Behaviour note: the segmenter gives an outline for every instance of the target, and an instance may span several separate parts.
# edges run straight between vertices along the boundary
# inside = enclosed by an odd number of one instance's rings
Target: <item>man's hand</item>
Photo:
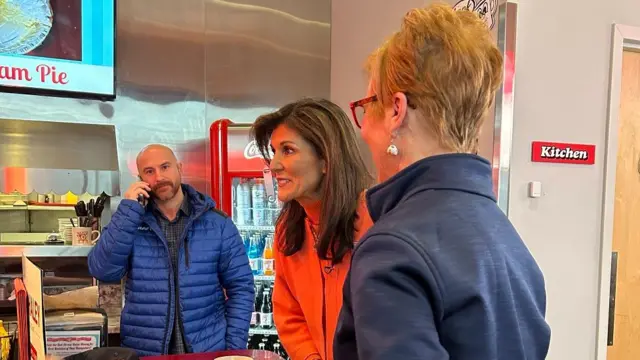
[[[137,201],[139,195],[142,194],[147,200],[149,197],[149,192],[151,192],[151,188],[148,183],[141,181],[133,183],[125,193],[123,198],[127,199]]]

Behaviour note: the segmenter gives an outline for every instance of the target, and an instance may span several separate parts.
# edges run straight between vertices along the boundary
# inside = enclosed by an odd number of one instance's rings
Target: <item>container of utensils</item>
[[[108,197],[104,192],[96,199],[91,199],[86,203],[82,200],[78,201],[76,205],[74,206],[77,217],[76,219],[70,219],[72,224],[71,235],[72,244],[76,245],[89,245],[94,244],[98,241],[102,230],[101,223],[101,216]]]

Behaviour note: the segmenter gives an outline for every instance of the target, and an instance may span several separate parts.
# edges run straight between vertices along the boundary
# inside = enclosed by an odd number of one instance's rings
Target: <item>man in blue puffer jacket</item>
[[[236,227],[225,214],[215,209],[215,201],[181,182],[182,165],[169,148],[161,145],[149,145],[136,158],[141,181],[131,185],[98,242],[88,257],[89,270],[94,277],[104,282],[118,282],[127,274],[124,308],[121,319],[121,345],[137,350],[140,356],[238,349],[246,348],[249,327],[254,301],[253,277],[243,243]],[[144,201],[138,202],[140,196],[144,197]]]

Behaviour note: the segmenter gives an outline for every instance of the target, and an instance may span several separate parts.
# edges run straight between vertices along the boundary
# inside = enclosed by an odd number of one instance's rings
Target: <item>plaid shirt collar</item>
[[[190,216],[192,211],[188,195],[185,191],[183,191],[184,197],[183,201],[179,210],[179,213],[186,216]],[[151,208],[154,213],[154,214],[159,215],[166,219],[166,217],[161,211],[158,207],[155,201],[151,200],[150,202]]]

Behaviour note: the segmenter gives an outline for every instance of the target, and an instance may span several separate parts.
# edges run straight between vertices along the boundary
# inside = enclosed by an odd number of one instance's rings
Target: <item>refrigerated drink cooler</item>
[[[226,118],[215,122],[210,126],[212,196],[220,210],[231,216],[239,231],[249,258],[255,281],[255,307],[252,316],[248,349],[274,351],[284,358],[288,359],[280,342],[273,321],[272,295],[276,269],[273,260],[275,224],[280,212],[281,206],[277,198],[277,186],[272,179],[270,171],[256,145],[249,135],[251,124],[235,124]]]

